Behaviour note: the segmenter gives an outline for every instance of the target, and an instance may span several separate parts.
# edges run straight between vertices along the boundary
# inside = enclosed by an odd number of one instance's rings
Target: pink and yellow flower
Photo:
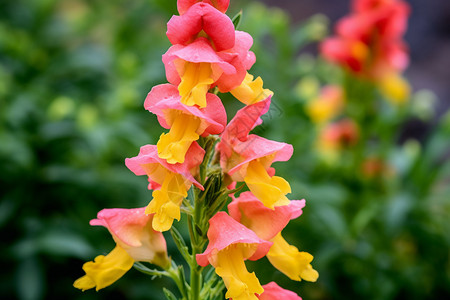
[[[245,78],[247,71],[255,63],[255,55],[249,50],[252,45],[253,41],[250,35],[244,32],[238,31],[234,32],[235,41],[234,46],[229,49],[218,51],[212,46],[210,41],[205,37],[198,37],[191,43],[187,45],[176,44],[170,48],[163,56],[163,63],[165,64],[166,74],[168,81],[177,86],[180,94],[182,103],[190,106],[197,105],[201,107],[206,107],[206,93],[211,88],[217,86],[221,92],[227,92],[239,86]]]
[[[174,219],[180,220],[180,206],[188,191],[192,184],[196,185],[198,188],[203,189],[202,185],[193,176],[198,173],[198,166],[203,162],[204,150],[194,141],[186,152],[186,159],[184,163],[169,164],[166,160],[162,159],[158,156],[157,146],[153,145],[146,145],[141,147],[139,155],[135,157],[126,159],[125,164],[131,171],[137,175],[147,175],[149,182],[149,189],[153,190],[152,194],[153,198],[145,210],[146,214],[155,214],[152,224],[153,228],[158,231],[168,231],[172,225]]]
[[[313,99],[308,103],[306,107],[306,111],[310,117],[313,122],[317,124],[323,124],[329,121],[341,113],[344,107],[344,97],[342,88],[336,85],[329,85],[322,88],[320,94],[317,98]]]
[[[260,118],[269,108],[270,104],[270,96],[265,100],[249,105],[238,111],[236,115],[227,126],[221,136],[221,141],[217,144],[217,149],[220,153],[220,163],[224,172],[228,173],[233,181],[240,182],[244,181],[252,192],[268,207],[272,209],[276,206],[286,205],[290,202],[285,195],[291,192],[290,184],[283,178],[278,176],[274,176],[275,171],[271,166],[272,163],[278,161],[286,161],[292,156],[293,150],[292,146],[288,144],[269,140],[249,133],[254,127],[262,122]]]
[[[180,97],[176,86],[169,84],[163,84],[154,87],[150,92],[147,97],[144,104],[145,109],[157,115],[159,122],[161,126],[171,130],[168,134],[162,134],[157,144],[158,156],[171,164],[178,163],[184,163],[187,151],[193,142],[197,140],[200,136],[207,136],[213,134],[220,134],[225,128],[227,119],[226,112],[220,99],[215,95],[210,93],[206,94],[206,100],[207,104],[205,108],[199,108],[196,106],[188,106],[180,102]]]
[[[302,279],[309,281],[316,281],[318,277],[317,271],[312,268],[311,263],[313,256],[306,252],[300,252],[295,246],[289,245],[281,235],[281,231],[288,223],[292,219],[299,217],[302,213],[302,209],[305,205],[305,200],[292,200],[288,205],[275,207],[273,210],[266,207],[250,192],[243,192],[238,198],[234,198],[232,202],[228,205],[230,216],[254,232],[262,239],[270,241],[273,243],[269,251],[266,255],[272,265],[291,279],[299,281]]]
[[[116,247],[106,256],[101,255],[96,257],[94,261],[88,262],[83,265],[83,270],[87,274],[74,282],[75,287],[84,291],[95,287],[97,291],[112,284],[123,276],[133,265],[135,261],[149,262],[165,268],[170,264],[167,252],[165,239],[161,233],[153,230],[151,226],[153,215],[146,215],[144,212],[145,208],[139,208],[135,209],[105,209],[99,212],[96,219],[91,220],[90,224],[96,226],[103,226],[108,229],[116,243]]]
[[[398,73],[404,70],[408,63],[408,57],[405,45],[401,38],[406,29],[407,17],[409,13],[409,7],[404,1],[398,0],[353,0],[353,13],[344,18],[337,24],[336,28],[337,36],[327,39],[322,45],[321,49],[324,56],[331,61],[339,64],[347,68],[357,75],[377,81],[384,77],[387,74]]]
[[[254,273],[248,273],[244,262],[246,259],[257,260],[264,256],[269,250],[271,243],[261,239],[253,232],[229,216],[224,212],[219,212],[209,220],[210,226],[207,235],[208,235],[209,243],[206,249],[203,253],[196,256],[197,262],[200,266],[206,266],[210,264],[215,268],[216,272],[223,279],[227,289],[226,298],[231,298],[235,300],[243,300],[258,299],[255,294],[260,294],[264,291],[260,284],[258,279]]]
[[[332,123],[320,129],[319,135],[317,143],[317,148],[322,157],[331,162],[334,162],[339,156],[341,151],[350,147],[356,145],[359,139],[359,129],[357,125],[353,120],[349,119],[343,119],[337,122]]]

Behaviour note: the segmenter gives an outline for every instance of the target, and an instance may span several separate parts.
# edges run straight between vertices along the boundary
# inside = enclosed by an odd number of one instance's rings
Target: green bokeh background
[[[175,289],[169,280],[159,278],[152,280],[133,269],[112,286],[100,291],[81,292],[72,287],[73,281],[82,275],[82,263],[112,250],[114,243],[104,228],[90,227],[87,223],[103,208],[145,206],[152,195],[146,188],[146,178],[133,175],[124,165],[124,159],[136,155],[140,146],[155,143],[163,131],[154,116],[143,109],[143,101],[151,87],[166,82],[161,56],[171,46],[165,35],[167,21],[176,13],[176,0],[158,0],[90,0],[2,0],[0,4],[0,230],[2,241],[0,251],[0,298],[5,299],[36,300],[47,299],[163,299],[162,287]],[[232,16],[243,8],[241,29],[252,34],[257,62],[250,72],[263,78],[265,86],[275,92],[271,109],[257,133],[268,138],[293,144],[296,151],[289,163],[276,163],[277,173],[292,183],[291,199],[307,198],[303,216],[289,224],[284,235],[289,242],[316,256],[312,264],[321,274],[317,283],[291,281],[270,266],[266,259],[248,265],[264,284],[272,280],[308,299],[444,299],[450,297],[450,205],[448,152],[450,135],[450,114],[432,123],[426,138],[419,141],[406,137],[391,149],[389,158],[399,171],[395,178],[373,184],[320,163],[314,151],[314,126],[304,112],[304,104],[316,85],[339,80],[339,71],[309,54],[302,54],[301,47],[315,43],[326,35],[327,22],[325,17],[317,16],[294,26],[283,10],[267,8],[259,2],[233,1],[227,15]],[[412,117],[432,121],[432,111],[416,104]],[[241,105],[227,97],[223,97],[230,118]],[[180,259],[168,235],[168,249],[174,259]],[[183,231],[183,219],[177,226]]]

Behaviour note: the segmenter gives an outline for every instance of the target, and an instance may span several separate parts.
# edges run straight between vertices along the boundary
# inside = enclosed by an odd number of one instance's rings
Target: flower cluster
[[[348,16],[340,20],[336,27],[337,36],[327,39],[321,46],[322,54],[329,60],[343,66],[356,76],[376,82],[384,94],[397,103],[404,103],[409,97],[409,86],[400,73],[407,67],[409,60],[405,44],[402,39],[407,26],[407,18],[409,14],[409,5],[402,0],[353,0],[352,13]]]
[[[317,96],[308,100],[305,109],[317,130],[316,151],[322,161],[330,165],[343,165],[349,160],[344,157],[352,151],[362,151],[363,145],[371,139],[373,141],[390,138],[379,136],[378,125],[368,126],[371,121],[377,118],[376,114],[384,107],[383,103],[378,102],[378,97],[388,101],[393,109],[400,115],[410,97],[410,87],[406,80],[402,77],[402,73],[407,66],[409,60],[406,46],[402,38],[406,30],[409,11],[409,5],[401,0],[352,0],[352,12],[347,16],[339,20],[335,28],[336,32],[335,36],[325,39],[320,46],[322,54],[327,60],[339,66],[344,72],[341,82],[334,82],[323,87]],[[351,167],[359,170],[366,175],[364,162],[354,161],[355,165]],[[370,153],[371,159],[383,160],[384,153]],[[361,158],[365,159],[362,155],[358,154]]]
[[[153,87],[144,102],[145,109],[156,115],[160,125],[170,131],[161,135],[156,145],[144,145],[137,156],[125,159],[125,164],[134,174],[147,176],[153,198],[145,209],[107,209],[100,212],[96,220],[91,221],[91,225],[101,225],[108,228],[118,246],[106,257],[101,256],[83,266],[86,275],[75,281],[75,287],[84,290],[92,288],[101,289],[113,283],[132,267],[135,262],[147,262],[159,266],[172,276],[175,263],[168,258],[163,233],[170,230],[180,251],[191,267],[189,289],[185,289],[184,283],[179,286],[183,298],[198,299],[200,293],[206,300],[214,294],[212,286],[202,289],[201,271],[211,263],[227,290],[226,298],[238,299],[271,299],[282,296],[292,299],[300,299],[296,294],[282,289],[274,283],[262,286],[254,273],[248,273],[244,260],[257,260],[266,256],[274,267],[293,280],[317,281],[318,273],[311,266],[312,256],[291,245],[282,237],[281,232],[291,219],[300,217],[306,200],[289,200],[286,195],[291,193],[291,187],[285,179],[276,175],[272,162],[289,160],[293,153],[293,147],[289,144],[268,140],[249,132],[262,122],[261,116],[269,110],[273,92],[263,88],[263,80],[248,73],[255,60],[255,55],[250,51],[253,41],[249,34],[235,29],[234,22],[225,14],[230,0],[177,0],[179,16],[173,16],[168,23],[167,35],[172,45],[162,57],[169,83]],[[245,105],[227,125],[227,115],[221,100],[217,94],[230,93]],[[191,251],[186,250],[183,239],[172,226],[175,220],[180,220],[182,212],[187,215],[191,241]],[[220,209],[229,201],[228,214]],[[235,195],[246,186],[249,191]]]

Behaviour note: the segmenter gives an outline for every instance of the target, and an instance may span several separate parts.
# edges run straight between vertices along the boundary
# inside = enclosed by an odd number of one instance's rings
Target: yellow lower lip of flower
[[[247,172],[244,180],[252,193],[267,207],[272,209],[276,206],[288,205],[290,201],[285,195],[291,192],[291,189],[289,183],[281,177],[275,176],[270,177],[262,163],[258,159],[250,162],[247,168]]]
[[[310,263],[313,259],[312,255],[306,252],[301,252],[294,246],[288,244],[284,239],[280,233],[270,241],[274,242],[267,255],[266,255],[272,265],[292,280],[301,281],[301,279],[308,281],[315,282],[319,276],[317,271],[313,269]]]
[[[239,300],[258,299],[255,295],[255,293],[260,294],[264,291],[258,279],[254,273],[249,273],[244,262],[246,248],[241,245],[232,245],[218,252],[215,262],[215,266],[216,272],[223,280],[227,289],[226,298],[231,298],[234,300]]]
[[[314,99],[306,108],[307,112],[310,117],[314,123],[324,123],[328,121],[333,118],[335,112],[334,108],[327,103],[323,101],[320,101],[320,99]]]
[[[174,219],[179,220],[180,218],[180,207],[183,200],[187,195],[187,189],[184,178],[180,174],[176,174],[168,171],[164,179],[164,182],[159,190],[155,190],[152,194],[153,198],[147,207],[145,211],[146,214],[154,213],[152,224],[153,229],[161,232],[169,230],[173,223]]]
[[[206,99],[206,95],[210,87],[214,82],[212,78],[212,68],[210,63],[196,63],[186,62],[184,68],[184,72],[181,76],[181,82],[178,87],[179,93],[181,97],[181,103],[190,106],[197,105],[202,108],[206,107],[207,104]]]
[[[395,105],[401,105],[406,103],[410,97],[411,92],[411,88],[409,84],[401,75],[394,73],[382,77],[378,85],[382,94],[386,97],[388,101]]]
[[[268,96],[273,95],[273,92],[268,89],[263,89],[263,81],[259,76],[253,81],[254,76],[248,73],[247,74],[241,85],[234,89],[230,91],[233,96],[237,99],[243,103],[247,105],[253,104],[263,100],[267,98]]]
[[[87,274],[74,282],[74,287],[84,291],[95,287],[97,291],[111,285],[112,284],[123,276],[133,266],[134,262],[133,258],[121,247],[117,245],[109,254],[105,256],[101,255],[97,256],[94,261],[88,262],[83,265],[83,269]]]
[[[197,132],[201,124],[200,118],[177,111],[171,112],[171,118],[173,121],[169,134],[162,134],[157,144],[158,156],[163,159],[166,159],[168,163],[172,164],[179,163],[184,163],[186,153],[193,142],[199,139],[199,135]]]

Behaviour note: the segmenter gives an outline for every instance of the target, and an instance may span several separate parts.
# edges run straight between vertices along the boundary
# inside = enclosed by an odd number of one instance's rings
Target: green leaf
[[[238,30],[241,24],[242,16],[243,12],[242,10],[238,12],[232,19],[233,24],[236,30]]]
[[[166,299],[171,300],[177,300],[177,298],[175,296],[172,292],[165,288],[163,288],[164,296],[165,294]]]
[[[182,236],[176,228],[172,226],[170,230],[171,235],[179,251],[182,255],[183,257],[186,261],[190,261],[191,259],[189,251],[187,246]]]
[[[45,277],[42,266],[37,259],[33,257],[22,261],[17,270],[17,290],[20,300],[34,300],[43,299],[43,295],[45,284],[44,279]]]
[[[185,268],[181,265],[177,266],[178,276],[182,285],[182,287],[179,287],[182,289],[181,293],[187,295],[188,293],[188,288],[186,279],[184,269]]]
[[[139,262],[135,262],[133,266],[135,269],[145,274],[153,276],[152,279],[153,279],[156,277],[160,277],[165,276],[170,277],[170,274],[165,271],[155,270],[157,269],[151,269]]]

